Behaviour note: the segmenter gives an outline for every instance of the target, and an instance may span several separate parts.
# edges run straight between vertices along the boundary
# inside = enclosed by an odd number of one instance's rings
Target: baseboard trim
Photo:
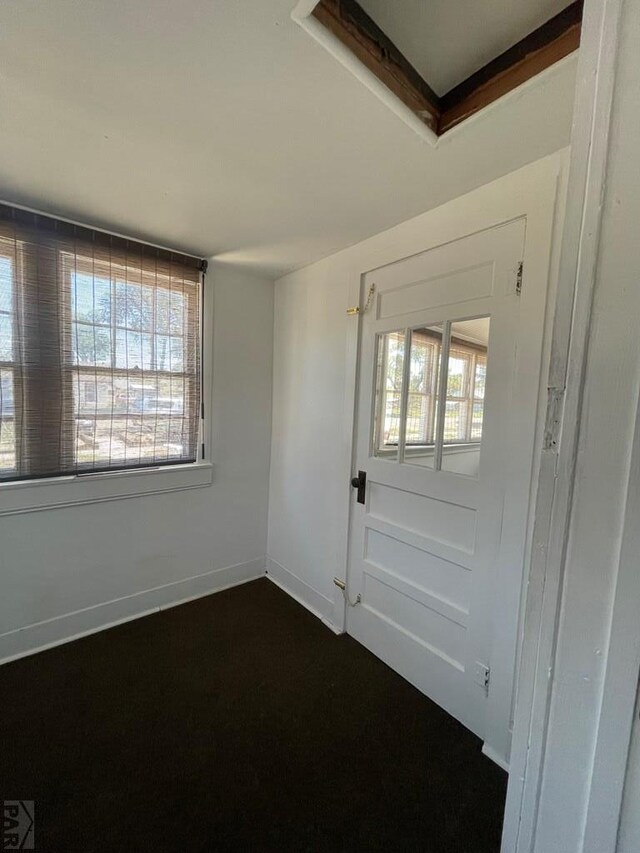
[[[334,605],[330,599],[318,592],[288,569],[267,556],[266,561],[266,577],[322,621],[328,627],[335,633],[341,633],[334,625],[331,617]]]
[[[509,763],[490,746],[485,742],[482,748],[482,753],[500,767],[506,772],[509,773],[510,767]]]
[[[248,562],[214,570],[149,589],[0,634],[0,665],[80,638],[208,595],[264,576],[266,558],[262,557]]]

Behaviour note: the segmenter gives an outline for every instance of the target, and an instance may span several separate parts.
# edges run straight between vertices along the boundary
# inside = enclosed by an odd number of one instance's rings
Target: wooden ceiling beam
[[[355,0],[320,0],[312,12],[313,16],[340,40],[385,85],[430,128],[439,135],[445,132],[579,48],[583,0],[576,0],[558,14],[442,96],[438,96],[407,59]]]
[[[441,114],[438,131],[443,133],[557,62],[577,49],[580,43],[583,0],[576,0],[554,17],[525,37],[512,47],[480,69],[446,94],[440,100]]]
[[[313,16],[340,40],[361,62],[428,126],[436,133],[440,114],[437,97],[415,69],[355,0],[320,0],[312,12]]]

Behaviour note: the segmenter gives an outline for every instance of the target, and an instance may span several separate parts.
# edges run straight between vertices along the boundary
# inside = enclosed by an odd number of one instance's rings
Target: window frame
[[[151,462],[149,466],[96,471],[90,470],[43,478],[7,480],[0,482],[0,517],[15,514],[137,497],[145,495],[181,491],[208,487],[214,482],[214,465],[205,455],[205,450],[211,447],[212,436],[210,410],[213,374],[211,359],[203,359],[205,348],[211,346],[213,338],[213,300],[208,297],[207,278],[202,274],[200,288],[199,334],[200,352],[200,377],[201,410],[199,414],[195,461],[164,464]],[[15,283],[18,277],[14,267],[12,294],[14,309],[14,321],[20,310],[21,296]],[[4,370],[6,364],[14,373],[14,397],[16,396],[17,370],[15,357],[12,362],[1,361],[0,365]],[[1,254],[19,267],[21,260],[19,252]],[[16,425],[16,442],[21,431],[19,427],[19,408],[15,408],[13,421]],[[65,365],[64,375],[71,365]]]

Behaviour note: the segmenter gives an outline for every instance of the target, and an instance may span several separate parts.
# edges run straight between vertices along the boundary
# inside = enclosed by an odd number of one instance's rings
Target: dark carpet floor
[[[480,753],[481,742],[348,636],[337,637],[298,604],[266,580],[260,580],[72,642],[0,668],[0,797],[35,801],[35,849],[41,853],[145,853],[198,853],[202,851],[419,851],[427,853],[481,853],[498,851],[507,776]]]

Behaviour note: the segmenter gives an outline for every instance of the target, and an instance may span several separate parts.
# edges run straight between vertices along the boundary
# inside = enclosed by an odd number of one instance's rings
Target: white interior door
[[[509,729],[520,591],[533,452],[545,300],[533,300],[529,317],[520,291],[526,220],[520,219],[461,239],[369,272],[363,278],[364,294],[375,284],[375,298],[362,320],[354,476],[366,472],[366,487],[354,493],[349,544],[349,589],[351,600],[359,593],[362,601],[348,611],[347,631],[480,737],[485,739],[493,641],[512,643],[512,653],[496,656],[511,663],[511,672],[500,674],[512,686],[502,709],[504,728]],[[503,519],[507,519],[512,532],[503,534]],[[507,560],[507,573],[497,570]]]

